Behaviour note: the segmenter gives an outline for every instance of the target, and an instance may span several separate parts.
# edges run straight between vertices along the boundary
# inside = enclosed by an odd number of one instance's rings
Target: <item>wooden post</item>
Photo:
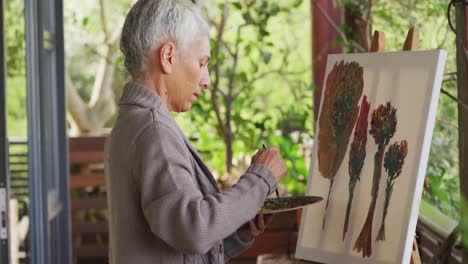
[[[462,252],[464,264],[468,264],[468,205],[467,201],[468,195],[468,111],[459,104],[458,107],[459,143],[460,195],[460,213],[461,217],[460,222],[460,230],[463,248]],[[457,83],[458,99],[465,104],[468,104],[467,62],[467,56],[466,52],[467,48],[467,17],[466,15],[467,9],[464,5],[459,4],[455,5],[456,11],[456,48],[457,70]]]
[[[314,121],[318,120],[317,119],[321,100],[321,96],[327,60],[327,55],[331,53],[342,53],[341,45],[333,44],[338,35],[331,24],[325,16],[328,16],[329,19],[339,27],[341,27],[341,10],[337,7],[334,6],[333,1],[325,0],[310,0],[312,23],[312,48],[313,82],[316,88],[313,98],[314,116]]]

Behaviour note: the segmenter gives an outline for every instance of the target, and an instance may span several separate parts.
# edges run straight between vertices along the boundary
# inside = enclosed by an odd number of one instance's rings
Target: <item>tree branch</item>
[[[454,96],[452,95],[444,89],[442,87],[441,89],[441,93],[446,95],[450,98],[455,101],[460,105],[466,110],[468,110],[468,106],[463,103],[463,102],[459,100]]]
[[[86,43],[85,42],[84,47],[88,50],[93,54],[100,58],[101,59],[106,58],[106,55],[101,53],[96,49],[90,46],[90,45]]]
[[[223,42],[222,44],[223,46],[227,51],[230,55],[230,56],[234,57],[235,56],[234,53],[230,48],[226,42]]]
[[[115,111],[114,95],[112,89],[112,84],[115,68],[113,63],[117,53],[116,44],[120,38],[120,27],[111,35],[109,35],[105,10],[104,0],[99,0],[99,8],[100,20],[104,36],[103,44],[104,46],[104,55],[88,46],[94,54],[98,55],[100,60],[92,91],[91,100],[87,103],[84,102],[77,92],[70,77],[66,73],[66,83],[68,106],[69,120],[75,133],[94,131],[102,128],[104,124]]]
[[[232,119],[232,106],[233,101],[237,98],[234,95],[234,90],[235,78],[238,64],[239,54],[239,48],[241,40],[241,32],[242,28],[249,24],[246,23],[239,26],[237,30],[236,39],[235,49],[234,53],[232,69],[228,79],[228,90],[227,94],[225,98],[226,105],[225,118],[225,125],[227,129],[227,135],[229,139],[232,139],[232,135],[231,131],[230,126]]]
[[[227,129],[224,124],[221,118],[221,114],[219,105],[217,101],[217,93],[221,93],[219,88],[221,75],[220,72],[220,64],[218,60],[214,66],[215,79],[212,87],[211,94],[211,100],[213,107],[221,132],[222,136],[226,139],[227,133]],[[221,20],[219,24],[215,24],[217,28],[217,38],[216,45],[214,50],[215,54],[215,58],[219,58],[221,50],[221,44],[225,26],[227,18],[229,14],[229,1],[225,1],[223,5],[223,11],[221,16]]]
[[[457,74],[456,70],[455,72],[448,72],[444,73],[444,76],[452,76]]]
[[[110,47],[106,47],[106,58],[101,59],[100,63],[94,84],[91,98],[89,104],[90,108],[99,109],[100,114],[104,114],[102,111],[113,113],[115,106],[113,102],[114,98],[112,90],[112,84],[114,69],[113,61],[115,57],[115,52],[112,51]]]
[[[86,127],[86,124],[81,121],[87,119],[86,112],[87,114],[87,106],[82,99],[78,93],[71,80],[70,76],[65,72],[65,86],[67,93],[67,110],[73,133],[78,133],[81,127]]]
[[[99,8],[100,20],[102,28],[104,35],[104,42],[107,44],[109,40],[109,35],[106,22],[107,20],[105,12],[104,0],[99,0]]]
[[[436,119],[438,123],[439,122],[444,125],[448,127],[457,129],[458,131],[458,126],[456,125],[441,119]]]
[[[451,78],[448,78],[443,80],[442,83],[453,81],[456,81],[458,79],[455,77]]]
[[[226,42],[223,41],[221,44],[231,56],[234,56],[234,53],[233,52]],[[218,24],[212,19],[211,18],[207,18],[209,24],[214,27],[218,28]]]
[[[114,45],[119,43],[121,35],[121,27],[118,27],[110,36],[110,37],[109,41],[110,45]],[[120,23],[118,24],[121,25],[124,23],[122,22]]]
[[[228,87],[228,97],[232,95],[234,87],[235,71],[236,73],[238,63],[239,55],[239,49],[241,38],[241,36],[240,38],[242,28],[249,24],[246,23],[241,25],[240,25],[237,30],[236,37],[235,52],[234,50],[233,57],[233,64],[231,72],[231,75],[229,76]]]

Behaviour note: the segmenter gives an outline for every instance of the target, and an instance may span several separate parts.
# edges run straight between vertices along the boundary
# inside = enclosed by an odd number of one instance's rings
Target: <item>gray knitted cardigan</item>
[[[106,178],[108,191],[110,246],[110,264],[199,263],[224,263],[229,259],[241,253],[253,243],[240,240],[236,230],[245,223],[254,218],[266,197],[276,188],[276,180],[269,169],[259,164],[252,164],[236,184],[224,192],[220,192],[212,175],[197,152],[177,125],[160,97],[154,92],[141,84],[130,82],[125,85],[119,104],[119,113],[114,127],[106,142]]]

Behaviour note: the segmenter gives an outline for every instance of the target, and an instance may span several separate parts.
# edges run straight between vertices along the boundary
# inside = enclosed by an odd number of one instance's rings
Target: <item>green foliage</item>
[[[279,146],[288,166],[289,174],[282,182],[290,192],[297,193],[304,192],[308,170],[304,155],[299,151],[304,138],[312,138],[312,91],[310,83],[310,37],[304,38],[302,30],[303,21],[308,18],[308,7],[301,1],[246,1],[234,1],[229,7],[229,13],[225,13],[226,23],[222,37],[222,43],[218,43],[219,25],[223,15],[224,1],[213,1],[205,6],[217,6],[217,9],[205,9],[212,31],[211,37],[212,55],[210,67],[212,86],[209,92],[205,92],[188,114],[177,115],[177,120],[191,137],[198,139],[195,144],[211,168],[221,176],[227,172],[226,157],[226,147],[228,143],[223,133],[222,125],[229,126],[232,136],[234,176],[239,176],[250,162],[250,157],[264,144],[271,146]],[[217,111],[221,121],[217,120]],[[212,105],[217,104],[218,110]]]
[[[7,132],[9,137],[14,136],[27,136],[27,119],[26,96],[26,85],[24,76],[13,76],[7,78]]]
[[[27,112],[26,105],[26,87],[25,64],[25,48],[24,17],[23,15],[24,5],[23,1],[16,0],[6,1],[5,16],[5,26],[6,32],[5,36],[6,42],[7,59],[6,63],[7,69],[7,76],[6,81],[7,87],[6,91],[7,99],[7,132],[9,137],[14,136],[25,136],[27,133],[27,127],[26,116]]]
[[[6,1],[5,16],[5,22],[7,49],[7,73],[8,77],[12,76],[25,75],[25,49],[24,14],[23,16],[24,5],[23,1],[15,0]]]
[[[460,194],[458,158],[458,132],[457,121],[458,117],[457,110],[457,104],[447,96],[441,95],[439,102],[439,106],[437,116],[437,120],[434,131],[426,177],[425,191],[423,197],[426,200],[437,207],[443,213],[456,219],[459,219],[460,205]],[[444,82],[443,87],[448,90],[451,94],[456,95],[456,91],[455,82]]]

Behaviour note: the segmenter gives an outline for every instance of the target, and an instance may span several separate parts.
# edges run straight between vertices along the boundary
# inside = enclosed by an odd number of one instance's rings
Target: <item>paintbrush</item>
[[[276,187],[275,192],[278,199],[280,198],[279,195],[278,189]],[[266,148],[265,144],[261,144],[263,145],[263,149],[265,149]]]

